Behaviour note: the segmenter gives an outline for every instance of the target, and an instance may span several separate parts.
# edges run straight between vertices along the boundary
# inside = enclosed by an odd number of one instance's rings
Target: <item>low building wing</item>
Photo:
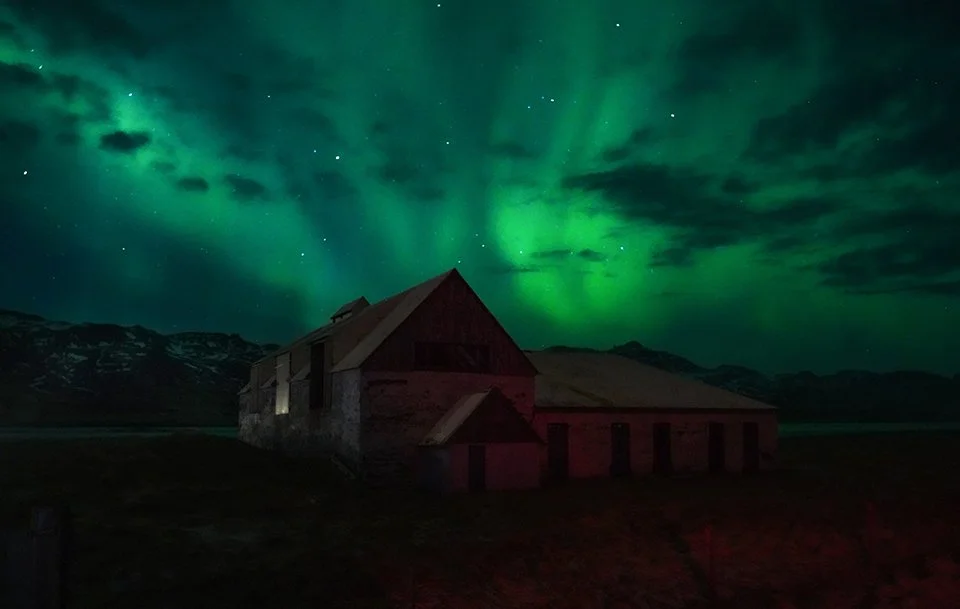
[[[618,355],[595,352],[535,352],[526,353],[541,374],[536,378],[536,405],[537,409],[594,408],[661,409],[690,410],[776,410],[773,406],[691,379],[669,373]]]

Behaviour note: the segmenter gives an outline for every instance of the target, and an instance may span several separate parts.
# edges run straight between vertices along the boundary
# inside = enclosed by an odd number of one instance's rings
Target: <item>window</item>
[[[488,345],[478,345],[451,343],[417,342],[415,346],[414,361],[416,369],[439,371],[485,373],[490,372],[490,353]]]
[[[278,415],[284,415],[289,413],[290,379],[290,353],[288,352],[277,357],[276,364],[276,392],[275,413]]]

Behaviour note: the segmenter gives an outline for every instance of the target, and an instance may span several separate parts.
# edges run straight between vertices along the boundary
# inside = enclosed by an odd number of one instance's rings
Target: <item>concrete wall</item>
[[[572,411],[567,413],[552,411],[537,411],[533,421],[534,428],[545,440],[549,423],[567,423],[569,427],[569,474],[571,478],[605,477],[610,475],[611,455],[611,424],[626,423],[630,425],[631,468],[634,475],[650,474],[653,464],[653,452],[652,427],[655,422],[671,423],[671,442],[673,469],[675,473],[700,472],[708,470],[708,426],[711,421],[725,424],[725,471],[738,472],[742,471],[743,422],[753,421],[759,424],[761,469],[773,469],[776,465],[775,458],[777,450],[777,426],[776,415],[771,413],[744,414],[720,413],[666,413],[627,411],[621,413]],[[546,449],[543,450],[543,465],[546,469]]]
[[[241,408],[239,418],[238,438],[242,441],[261,448],[275,448],[277,439],[277,416],[275,412],[275,389],[271,387],[264,389],[253,389],[250,396],[241,400]]]
[[[363,400],[363,377],[360,369],[355,369],[333,374],[331,379],[332,393],[330,412],[328,417],[332,448],[343,462],[349,467],[359,472],[362,466],[362,435],[361,431]],[[327,414],[321,412],[321,417]]]
[[[360,441],[362,448],[363,474],[373,480],[411,483],[417,463],[417,446],[440,418],[465,394],[485,391],[495,385],[514,403],[518,411],[527,418],[531,417],[534,393],[534,379],[525,377],[415,371],[401,373],[363,372],[363,394],[361,398],[362,431]]]
[[[255,446],[281,450],[287,454],[320,456],[336,453],[346,465],[359,468],[360,460],[360,420],[361,374],[357,369],[332,375],[331,384],[335,393],[330,406],[310,411],[309,393],[310,381],[299,381],[291,383],[289,413],[281,415],[275,413],[275,389],[262,390],[256,411],[251,399],[241,400],[239,439]]]

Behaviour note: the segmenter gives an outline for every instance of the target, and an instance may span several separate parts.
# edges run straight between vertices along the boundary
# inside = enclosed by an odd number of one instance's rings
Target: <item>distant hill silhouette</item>
[[[164,334],[139,326],[57,322],[26,313],[0,310],[0,425],[234,425],[237,419],[237,392],[247,379],[250,364],[278,347],[249,342],[235,334],[192,332]],[[822,376],[807,372],[769,376],[743,366],[723,365],[710,369],[668,352],[652,350],[634,341],[606,350],[667,371],[702,381],[780,407],[783,421],[960,421],[960,374],[950,378],[924,372],[902,371],[881,374],[862,371],[845,371]],[[599,351],[559,346],[547,349],[554,351]]]
[[[649,349],[634,340],[605,351],[626,357],[649,365],[753,398],[780,408],[780,419],[784,421],[865,421],[888,422],[927,421],[960,421],[960,374],[949,377],[918,371],[898,371],[883,373],[855,370],[842,371],[832,374],[819,375],[809,372],[768,375],[743,366],[725,365],[708,368],[668,352]],[[597,351],[593,349],[558,346],[547,349],[558,351]]]
[[[0,425],[231,425],[236,423],[237,392],[249,377],[249,365],[277,346],[251,343],[234,334],[188,332],[165,335],[139,326],[125,327],[110,324],[72,323],[49,321],[36,315],[0,310]]]

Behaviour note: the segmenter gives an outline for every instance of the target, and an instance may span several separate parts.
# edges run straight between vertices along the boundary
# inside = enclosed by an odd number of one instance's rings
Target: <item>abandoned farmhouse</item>
[[[420,484],[437,491],[529,488],[573,478],[707,471],[750,471],[773,468],[777,443],[777,411],[771,406],[614,355],[594,352],[522,351],[460,274],[454,269],[372,305],[363,297],[342,305],[324,326],[252,365],[250,382],[240,391],[239,436],[245,442],[294,454],[327,454],[360,477],[384,483]]]

